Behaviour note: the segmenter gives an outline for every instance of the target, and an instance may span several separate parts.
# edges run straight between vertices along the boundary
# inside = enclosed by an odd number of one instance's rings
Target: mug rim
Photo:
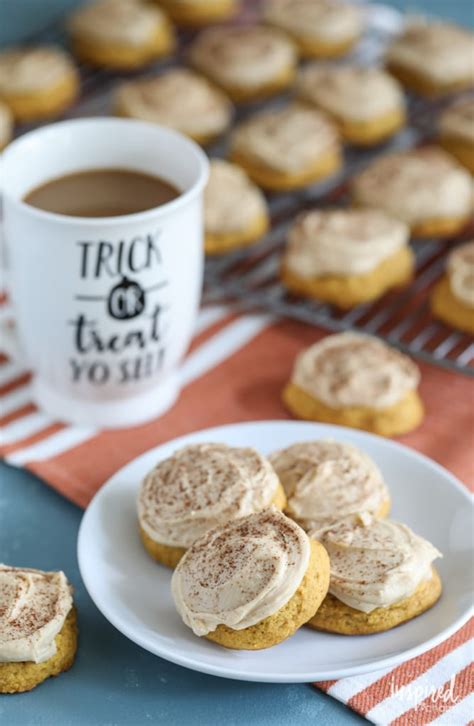
[[[87,226],[105,226],[113,224],[131,223],[145,221],[151,217],[156,218],[180,208],[202,191],[209,177],[209,159],[199,145],[187,136],[173,129],[157,124],[137,119],[119,118],[104,116],[100,117],[87,117],[76,119],[69,119],[45,125],[27,132],[13,140],[3,151],[0,156],[0,163],[2,167],[9,162],[8,158],[27,140],[48,132],[55,128],[68,126],[73,127],[116,125],[133,127],[136,131],[144,128],[168,137],[184,144],[197,160],[199,169],[197,178],[189,189],[179,193],[177,197],[165,203],[140,212],[136,212],[128,214],[103,217],[86,217],[62,214],[45,210],[35,207],[16,197],[9,195],[7,188],[1,188],[1,196],[13,205],[30,215],[46,221],[68,224],[79,224]]]

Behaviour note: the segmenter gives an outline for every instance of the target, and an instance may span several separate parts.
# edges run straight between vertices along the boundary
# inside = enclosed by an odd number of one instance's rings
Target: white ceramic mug
[[[33,396],[38,406],[62,420],[102,427],[117,427],[141,423],[167,410],[179,392],[178,364],[190,342],[201,293],[203,261],[202,193],[208,176],[208,158],[194,142],[171,130],[134,120],[101,118],[67,121],[43,127],[18,138],[2,153],[1,166],[5,235],[9,262],[8,282],[20,343],[33,374]],[[110,218],[80,218],[47,212],[25,204],[22,200],[29,191],[47,181],[65,174],[95,168],[125,168],[156,175],[174,184],[182,192],[175,200],[143,212]]]

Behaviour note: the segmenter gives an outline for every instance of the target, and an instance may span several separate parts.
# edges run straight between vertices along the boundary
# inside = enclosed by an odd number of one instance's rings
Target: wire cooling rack
[[[204,302],[229,302],[239,309],[267,311],[279,317],[288,317],[334,331],[353,329],[378,336],[415,357],[474,377],[474,343],[470,336],[453,330],[432,318],[429,308],[429,291],[444,271],[447,253],[454,245],[473,236],[473,229],[454,239],[446,241],[433,239],[413,242],[417,263],[415,280],[399,292],[392,292],[372,304],[365,304],[344,313],[329,305],[303,299],[287,292],[279,281],[280,259],[290,224],[298,213],[312,208],[347,203],[347,181],[380,154],[417,145],[433,137],[440,111],[452,98],[434,102],[408,97],[408,126],[386,144],[371,150],[345,149],[345,167],[336,177],[298,192],[272,194],[268,196],[272,224],[269,233],[251,247],[206,260]],[[120,74],[96,69],[80,64],[81,94],[75,105],[65,114],[65,118],[111,114],[113,90],[122,80],[138,75],[145,77],[185,61],[187,47],[194,33],[180,33],[177,51],[171,56],[138,73]],[[390,38],[401,28],[402,18],[397,11],[382,5],[371,5],[367,10],[366,33],[348,60],[364,65],[377,64]],[[50,42],[65,43],[64,23],[60,21],[46,27],[27,41],[38,43]],[[277,108],[288,101],[288,94],[283,94],[265,103],[254,104],[238,109],[235,122],[262,108]],[[240,21],[248,22],[255,19],[258,2],[246,2]],[[210,156],[225,156],[229,137],[225,137],[207,150]],[[34,126],[24,124],[17,132],[22,133]]]

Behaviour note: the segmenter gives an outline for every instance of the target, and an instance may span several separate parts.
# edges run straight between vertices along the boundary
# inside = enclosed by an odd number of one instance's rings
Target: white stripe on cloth
[[[327,693],[332,696],[345,703],[362,691],[392,671],[393,667],[386,669],[377,671],[358,676],[349,677],[340,679],[328,689]]]
[[[38,433],[49,426],[55,423],[54,419],[39,411],[37,411],[25,415],[0,428],[0,445],[6,446]]]
[[[39,442],[30,446],[20,449],[6,456],[5,459],[9,464],[16,466],[21,466],[30,461],[37,461],[47,459],[60,454],[83,443],[94,436],[97,432],[95,429],[76,426],[70,426],[62,430],[51,435]]]
[[[376,724],[385,726],[421,702],[448,681],[467,665],[472,660],[472,640],[468,640],[441,659],[429,669],[393,694],[389,696],[374,707],[366,714],[366,718]]]
[[[229,307],[222,305],[213,305],[204,308],[200,311],[195,325],[194,335],[197,335],[203,332],[208,328],[226,317],[229,312]]]
[[[25,384],[0,397],[0,416],[3,417],[23,407],[24,406],[33,402],[32,397],[32,388],[30,384]]]
[[[28,369],[15,362],[8,362],[0,365],[0,387],[13,381],[28,372]]]
[[[470,693],[470,694],[450,708],[437,718],[430,723],[430,726],[464,726],[470,722],[473,717],[474,711],[474,693]]]

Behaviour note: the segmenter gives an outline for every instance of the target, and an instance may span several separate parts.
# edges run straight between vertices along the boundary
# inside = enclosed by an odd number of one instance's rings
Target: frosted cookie
[[[14,48],[0,53],[0,100],[7,104],[16,120],[20,122],[32,121],[59,115],[73,102],[79,91],[78,73],[71,59],[64,51],[52,46],[39,46],[27,48]]]
[[[446,273],[436,285],[431,296],[431,308],[433,315],[452,327],[469,333],[474,334],[474,240],[457,247],[451,252],[448,258]]]
[[[215,158],[210,165],[210,176],[204,195],[205,250],[207,254],[217,254],[254,243],[268,230],[269,218],[266,200],[259,188],[254,185],[244,171],[236,165]]]
[[[206,25],[210,23],[227,20],[235,15],[239,7],[239,0],[154,0],[161,5],[175,22],[181,25],[192,26],[196,27]]]
[[[10,141],[12,137],[13,131],[13,117],[11,112],[8,106],[4,103],[0,101],[0,150],[4,148]]]
[[[417,237],[450,237],[462,229],[471,216],[472,198],[472,184],[470,174],[444,151],[435,147],[423,147],[400,152],[396,152],[379,157],[356,177],[352,186],[353,198],[356,204],[382,209],[388,214],[403,221],[410,226],[412,236]]]
[[[172,128],[185,134],[201,144],[210,143],[227,129],[231,122],[233,111],[231,103],[221,91],[213,86],[205,79],[186,69],[172,69],[158,76],[126,82],[119,87],[115,101],[116,112],[120,115],[157,123]]]
[[[251,117],[239,125],[234,132],[231,139],[231,159],[242,166],[253,180],[263,188],[276,191],[297,189],[331,176],[340,169],[342,162],[342,154],[337,132],[325,115],[315,110],[295,104],[279,110],[267,110]]]
[[[337,524],[320,534],[320,539],[329,553],[331,568],[329,593],[316,614],[307,624],[316,629],[350,635],[369,634],[388,630],[421,614],[433,606],[440,596],[442,588],[441,581],[431,562],[442,555],[431,543],[414,533],[405,525],[389,520],[379,520],[368,517],[355,517]]]
[[[345,309],[376,299],[392,288],[406,284],[412,279],[415,266],[414,256],[408,244],[409,230],[404,223],[389,217],[379,210],[335,209],[302,213],[289,230],[288,242],[283,258],[281,277],[283,284],[294,293],[331,303]]]
[[[74,52],[81,60],[101,67],[124,70],[138,68],[170,52],[173,48],[175,43],[173,30],[166,16],[159,8],[141,0],[99,0],[79,7],[72,15],[68,27]]]
[[[298,77],[296,89],[298,97],[303,101],[307,102],[328,113],[337,125],[344,140],[355,145],[368,146],[380,143],[395,134],[405,123],[405,105],[403,93],[397,81],[382,70],[372,67],[360,67],[345,65],[331,65],[312,63],[301,70]]]
[[[455,104],[446,109],[441,116],[439,127],[439,142],[444,149],[450,153],[464,166],[474,175],[474,97]]]
[[[357,43],[362,31],[362,15],[360,10],[355,4],[340,2],[336,0],[265,0],[263,15],[265,21],[287,32],[296,43],[301,54],[306,57],[323,58],[334,58],[345,54]]]
[[[327,440],[319,440],[294,444],[271,455],[270,461],[284,487],[287,498],[286,514],[313,536],[344,518],[360,513],[378,517],[386,517],[390,509],[390,496],[380,471],[370,457],[351,444]]]
[[[286,502],[285,495],[277,476],[267,459],[251,448],[230,447],[222,444],[202,444],[187,446],[179,450],[172,456],[159,463],[146,477],[142,483],[138,499],[138,516],[142,540],[148,552],[158,561],[171,567],[175,566],[188,548],[211,528],[237,518],[259,511],[273,504],[282,510]]]
[[[441,21],[428,22],[421,18],[408,23],[403,33],[389,46],[386,57],[386,64],[390,72],[394,75],[408,88],[424,96],[431,96],[471,87],[474,83],[474,34],[469,30]]]
[[[229,523],[211,530],[193,545],[182,558],[172,577],[171,588],[176,607],[185,624],[199,636],[204,637],[228,648],[253,650],[271,647],[286,639],[313,616],[327,592],[329,581],[329,560],[323,546],[309,539],[305,532],[294,522],[276,510],[270,509]]]
[[[63,572],[46,572],[28,568],[10,567],[0,563],[0,693],[12,693],[30,690],[49,677],[56,675],[72,667],[77,647],[77,633],[76,616],[71,593],[71,588]]]
[[[191,46],[189,57],[192,65],[224,89],[233,100],[237,102],[259,100],[275,94],[288,87],[295,77],[296,54],[293,44],[280,31],[262,26],[221,26],[208,28],[200,34]]]
[[[283,393],[283,399],[290,410],[299,418],[359,428],[387,436],[393,436],[408,432],[417,427],[423,419],[424,411],[417,389],[420,379],[419,369],[411,359],[374,337],[349,332],[327,336],[301,353],[295,361],[292,376]]]

